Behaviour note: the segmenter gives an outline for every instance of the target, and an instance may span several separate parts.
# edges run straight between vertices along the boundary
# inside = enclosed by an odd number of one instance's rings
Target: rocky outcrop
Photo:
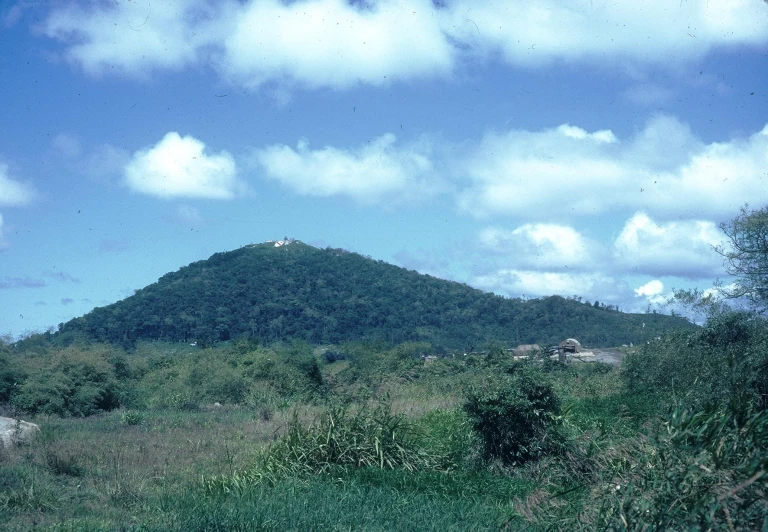
[[[5,447],[9,447],[15,443],[29,441],[35,437],[40,431],[39,426],[33,423],[6,417],[0,417],[0,446]]]

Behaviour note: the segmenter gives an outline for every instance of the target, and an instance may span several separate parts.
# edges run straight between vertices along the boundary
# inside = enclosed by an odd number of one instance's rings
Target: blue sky
[[[40,331],[127,296],[166,273],[214,253],[285,236],[323,247],[338,247],[508,296],[576,295],[636,312],[658,307],[674,287],[708,287],[723,274],[721,258],[711,250],[723,239],[716,223],[732,218],[745,203],[762,208],[768,201],[768,5],[760,0],[610,2],[601,0],[494,2],[475,0],[294,0],[56,1],[5,1],[0,6],[0,335]]]

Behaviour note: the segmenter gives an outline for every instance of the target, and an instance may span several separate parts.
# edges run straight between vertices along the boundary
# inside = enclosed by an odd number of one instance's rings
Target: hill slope
[[[552,343],[573,335],[591,347],[643,342],[667,330],[694,327],[681,318],[651,314],[635,315],[601,309],[556,296],[532,301],[510,299],[477,290],[463,284],[434,278],[339,249],[318,249],[296,241],[280,248],[271,243],[251,245],[230,252],[218,253],[168,274],[122,301],[100,308],[60,326],[59,335],[83,333],[92,339],[127,344],[140,340],[197,341],[208,343],[248,335],[270,341],[300,337],[314,344],[366,339],[393,343],[422,339],[444,349],[468,349],[494,342],[510,345],[521,343]]]

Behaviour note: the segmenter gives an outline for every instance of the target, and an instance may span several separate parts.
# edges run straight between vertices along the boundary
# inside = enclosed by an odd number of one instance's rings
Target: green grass
[[[169,528],[180,530],[463,530],[498,530],[513,511],[503,489],[489,496],[476,486],[483,479],[439,473],[406,473],[377,470],[360,470],[342,477],[324,475],[303,480],[284,479],[272,484],[258,484],[240,492],[213,498],[192,490],[176,500],[168,522]],[[462,490],[462,484],[468,480],[476,489]],[[506,489],[510,496],[516,490]]]

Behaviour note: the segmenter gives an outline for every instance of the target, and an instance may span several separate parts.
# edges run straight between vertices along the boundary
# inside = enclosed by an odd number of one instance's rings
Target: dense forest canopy
[[[605,346],[644,342],[669,330],[694,327],[682,318],[651,314],[624,314],[617,309],[555,296],[536,300],[511,299],[484,292],[459,283],[442,280],[339,249],[320,249],[295,241],[278,248],[272,243],[250,245],[233,251],[218,253],[168,274],[124,300],[95,310],[59,326],[58,336],[83,335],[94,340],[130,345],[138,340],[195,341],[206,344],[247,336],[269,342],[298,338],[314,344],[337,343],[352,340],[376,340],[394,344],[406,341],[427,341],[436,349],[472,349],[496,342],[508,345],[524,343],[554,343],[573,335],[589,346]]]

